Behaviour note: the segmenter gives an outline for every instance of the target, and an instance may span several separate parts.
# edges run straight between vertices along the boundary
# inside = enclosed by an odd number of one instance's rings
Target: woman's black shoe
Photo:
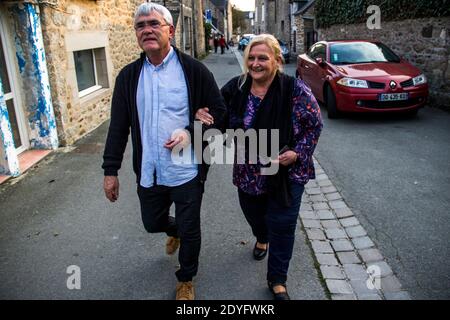
[[[255,260],[260,260],[264,259],[267,254],[267,246],[266,249],[261,249],[256,246],[256,242],[253,251],[253,256]]]
[[[286,288],[286,284],[282,283],[274,283],[268,282],[268,286],[270,291],[272,292],[275,301],[276,300],[290,300],[290,296],[288,295],[287,290],[283,292],[276,293],[274,292],[273,287],[280,285]]]

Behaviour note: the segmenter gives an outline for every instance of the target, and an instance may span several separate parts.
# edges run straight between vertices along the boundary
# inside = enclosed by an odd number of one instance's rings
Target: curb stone
[[[319,269],[332,300],[411,300],[409,293],[402,288],[401,284],[386,261],[356,217],[346,203],[339,191],[331,182],[315,157],[314,164],[317,175],[316,180],[312,180],[305,185],[305,191],[300,210],[300,219],[306,232],[306,236],[313,250],[312,250],[319,265]]]

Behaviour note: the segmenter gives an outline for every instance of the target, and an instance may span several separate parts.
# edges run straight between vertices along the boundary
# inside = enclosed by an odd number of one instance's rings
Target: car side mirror
[[[324,58],[318,57],[316,58],[315,59],[316,63],[320,66],[321,66],[321,67],[326,65],[325,61],[322,59]]]

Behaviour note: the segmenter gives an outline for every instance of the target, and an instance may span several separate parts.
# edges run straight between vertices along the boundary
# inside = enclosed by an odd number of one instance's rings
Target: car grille
[[[385,84],[383,83],[377,82],[367,81],[369,89],[370,88],[379,89],[383,89],[385,88]]]
[[[414,85],[413,80],[412,78],[408,80],[400,83],[400,84],[403,88],[408,87],[410,87]]]
[[[361,100],[361,104],[359,106],[361,107],[377,109],[399,108],[406,108],[411,106],[416,105],[425,101],[425,98],[421,97],[417,97],[415,98],[414,98],[402,101],[388,101],[366,100]]]

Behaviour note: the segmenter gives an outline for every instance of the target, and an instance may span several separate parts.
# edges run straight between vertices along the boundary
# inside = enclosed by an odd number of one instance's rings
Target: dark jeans
[[[180,238],[179,258],[180,268],[176,273],[178,281],[191,281],[193,277],[197,274],[200,249],[201,244],[200,213],[203,190],[203,186],[197,177],[182,185],[174,187],[170,187],[157,185],[149,188],[145,188],[138,185],[138,194],[140,201],[142,218],[145,229],[150,233],[166,232],[166,235]],[[169,216],[169,212],[171,204],[175,202],[175,218]]]
[[[238,189],[239,199],[240,205],[246,219],[251,227],[253,234],[259,243],[269,243],[269,250],[267,280],[274,283],[286,283],[289,265],[292,255],[295,237],[295,233],[304,186],[301,184],[291,183],[291,189],[293,200],[290,207],[279,205],[277,201],[267,195],[250,195]]]

